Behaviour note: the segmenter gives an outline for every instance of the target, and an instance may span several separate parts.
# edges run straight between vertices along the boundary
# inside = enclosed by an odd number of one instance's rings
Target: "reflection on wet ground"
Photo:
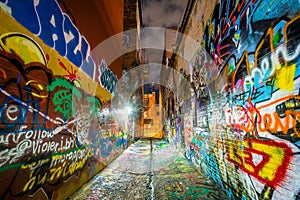
[[[71,196],[70,199],[86,199],[117,200],[145,199],[149,200],[156,199],[184,199],[188,200],[197,199],[228,199],[221,189],[217,188],[213,182],[193,168],[191,164],[175,149],[163,140],[153,139],[142,139],[133,144],[106,168],[92,179],[89,183],[85,184],[82,188]]]

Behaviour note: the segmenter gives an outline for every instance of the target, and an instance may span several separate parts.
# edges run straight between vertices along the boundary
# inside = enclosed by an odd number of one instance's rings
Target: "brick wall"
[[[123,46],[123,70],[127,72],[133,68],[143,64],[141,46],[140,29],[142,25],[141,14],[141,6],[139,0],[124,0],[124,28],[123,37],[125,42]],[[129,89],[130,91],[128,97],[124,97],[125,101],[130,104],[138,110],[139,110],[135,115],[135,137],[143,137],[143,117],[141,108],[143,100],[143,88],[136,88],[136,86],[140,86],[142,82],[142,76],[137,70],[133,70],[128,73],[130,77],[129,77],[127,84],[122,88],[125,90]],[[136,97],[135,100],[131,99],[132,95]]]
[[[17,2],[8,0],[0,4],[0,143],[0,199],[65,199],[101,170],[126,148],[129,131],[123,136],[121,131],[124,127],[125,120],[115,108],[107,108],[102,105],[112,98],[112,94],[97,81],[98,77],[94,81],[95,63],[89,53],[89,44],[82,36],[66,14],[62,12],[55,0],[41,1],[37,4],[32,1]],[[101,76],[105,74],[106,81],[115,76],[108,68],[104,67]]]
[[[138,64],[139,63],[137,55],[137,40],[139,39],[137,36],[137,30],[138,24],[137,19],[138,13],[132,11],[136,11],[138,5],[138,1],[134,1],[126,0],[124,2],[124,24],[123,28],[125,36],[127,40],[126,46],[124,48],[134,49],[134,51],[129,52],[123,55],[124,60],[123,61],[123,66],[127,71],[127,69],[131,69],[134,64]],[[129,31],[132,30],[134,31]]]
[[[191,89],[194,93],[194,98],[185,101],[178,99],[179,105],[171,128],[168,123],[169,140],[178,148],[201,170],[209,176],[233,199],[299,199],[300,179],[299,175],[300,167],[299,161],[300,135],[299,123],[300,101],[300,78],[299,55],[300,51],[299,42],[300,5],[298,1],[220,1],[214,2],[197,0],[190,14],[189,22],[184,33],[199,43],[199,49],[190,59],[189,54],[191,49],[185,48],[183,42],[180,50],[185,57],[185,61],[177,61],[177,69],[185,68],[191,77]],[[177,127],[185,130],[179,133]]]

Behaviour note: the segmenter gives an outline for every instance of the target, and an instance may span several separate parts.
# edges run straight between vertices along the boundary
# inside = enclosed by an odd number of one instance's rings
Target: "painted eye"
[[[72,84],[76,87],[79,88],[81,87],[80,81],[76,79],[72,80]]]
[[[48,97],[48,92],[46,88],[46,86],[42,85],[42,84],[35,80],[31,80],[26,83],[26,86],[29,86],[31,89],[31,93],[32,95],[40,98],[44,98]]]
[[[234,38],[237,40],[239,40],[240,36],[240,35],[241,34],[238,33],[234,34]]]

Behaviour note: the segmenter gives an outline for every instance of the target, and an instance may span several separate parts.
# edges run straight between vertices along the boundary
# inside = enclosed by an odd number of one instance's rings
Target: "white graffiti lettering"
[[[262,86],[262,82],[266,82],[268,78],[270,78],[275,72],[275,71],[280,69],[282,64],[279,60],[283,60],[288,62],[292,61],[298,57],[300,53],[300,45],[298,45],[293,54],[288,54],[286,49],[287,47],[283,45],[281,45],[269,56],[264,57],[260,65],[252,69],[251,74],[247,76],[245,76],[244,83],[244,87],[246,92],[251,91],[254,85],[256,87]],[[269,62],[270,57],[272,61],[272,63],[269,63]]]

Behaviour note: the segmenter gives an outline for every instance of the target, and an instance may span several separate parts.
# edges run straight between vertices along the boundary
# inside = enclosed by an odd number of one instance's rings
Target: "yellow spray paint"
[[[293,65],[283,67],[277,66],[276,69],[278,69],[276,79],[276,84],[279,89],[284,90],[292,91],[294,87],[294,77],[296,70],[296,64],[291,64]]]

